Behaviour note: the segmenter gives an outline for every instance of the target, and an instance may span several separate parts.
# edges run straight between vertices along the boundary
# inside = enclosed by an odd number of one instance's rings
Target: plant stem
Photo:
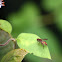
[[[16,40],[14,38],[10,38],[6,43],[2,44],[0,44],[0,46],[6,46],[11,40],[15,43]]]

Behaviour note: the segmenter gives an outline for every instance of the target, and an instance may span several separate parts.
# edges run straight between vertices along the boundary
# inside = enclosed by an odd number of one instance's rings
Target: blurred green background
[[[16,38],[19,34],[24,32],[37,34],[39,36],[43,39],[46,39],[44,38],[48,39],[47,43],[49,48],[52,59],[52,60],[47,59],[43,58],[37,57],[31,54],[26,55],[26,56],[23,60],[22,62],[62,62],[62,34],[61,36],[62,32],[62,0],[4,0],[5,2],[5,7],[0,8],[0,19],[3,19],[9,21],[12,25],[13,29],[12,34],[12,36]]]

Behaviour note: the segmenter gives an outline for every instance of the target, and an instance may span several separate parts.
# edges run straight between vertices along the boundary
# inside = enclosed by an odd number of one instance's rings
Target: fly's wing
[[[49,40],[47,39],[41,39],[44,40]]]

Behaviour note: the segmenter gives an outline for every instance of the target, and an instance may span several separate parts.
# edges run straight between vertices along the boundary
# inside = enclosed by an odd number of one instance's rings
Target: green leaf
[[[8,44],[5,46],[0,46],[0,62],[1,62],[2,57],[10,51],[13,50],[14,44],[14,42],[10,41],[9,44]],[[8,41],[11,37],[11,35],[3,30],[0,29],[0,44],[3,44]]]
[[[1,61],[2,62],[21,62],[25,56],[28,52],[26,50],[22,49],[17,49],[13,50],[6,54]]]
[[[56,54],[56,55],[60,53],[60,47],[58,46],[60,46],[58,41],[59,41],[56,35],[51,31],[45,27],[40,28],[42,29],[38,28],[33,28],[33,27],[29,29],[24,31],[24,32],[28,33],[32,33],[37,34],[40,38],[45,39],[45,38],[49,40],[47,42],[49,49],[50,53],[52,54]],[[53,46],[52,47],[52,45],[53,45]]]
[[[11,33],[12,29],[12,27],[10,23],[8,21],[0,19],[0,29],[1,29],[9,33]]]
[[[40,37],[34,34],[28,33],[21,33],[17,38],[17,43],[19,47],[27,50],[28,51],[30,52],[28,53],[33,53],[34,55],[44,58],[52,59],[51,58],[48,47],[45,45],[43,49],[43,45],[37,41],[38,37],[39,39]]]

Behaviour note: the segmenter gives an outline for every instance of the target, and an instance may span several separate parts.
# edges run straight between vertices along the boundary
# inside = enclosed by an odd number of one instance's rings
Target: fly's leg
[[[43,45],[43,49],[44,49],[44,45],[45,44],[41,43]]]

